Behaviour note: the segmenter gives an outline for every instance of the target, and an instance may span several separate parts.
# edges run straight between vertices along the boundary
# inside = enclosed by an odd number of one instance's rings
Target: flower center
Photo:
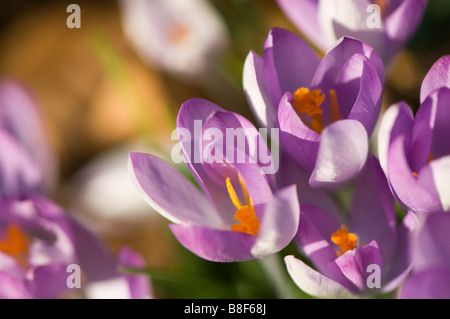
[[[337,252],[337,256],[340,256],[346,252],[355,248],[357,248],[357,243],[358,239],[356,235],[352,233],[349,233],[347,228],[345,225],[341,225],[341,228],[332,234],[331,237],[332,242],[336,244],[340,249],[341,250]]]
[[[28,266],[29,240],[18,225],[13,223],[7,227],[5,232],[2,238],[0,238],[0,251],[11,256],[16,259],[19,264],[25,268],[29,267]]]
[[[190,32],[189,28],[180,24],[175,23],[169,30],[169,34],[168,34],[170,41],[171,42],[175,44],[181,44],[187,41],[188,37],[189,39]]]
[[[431,162],[434,159],[431,153],[431,151],[428,159],[427,164]],[[412,174],[415,178],[418,178],[418,173],[415,171],[413,171]]]
[[[310,91],[308,88],[301,87],[294,92],[292,97],[293,99],[292,104],[297,113],[304,123],[310,127],[311,129],[320,134],[324,127],[323,118],[322,120],[323,109],[320,108],[325,99],[325,94],[319,89]],[[331,89],[329,92],[330,120],[331,123],[336,121],[341,118],[337,95],[335,90]]]
[[[247,233],[256,236],[258,233],[260,225],[259,220],[256,216],[254,208],[250,197],[248,193],[243,180],[239,173],[239,181],[245,197],[246,205],[242,205],[234,189],[229,177],[226,180],[226,184],[229,195],[233,203],[237,210],[234,216],[235,219],[241,223],[232,224],[231,229],[233,231],[237,231]]]

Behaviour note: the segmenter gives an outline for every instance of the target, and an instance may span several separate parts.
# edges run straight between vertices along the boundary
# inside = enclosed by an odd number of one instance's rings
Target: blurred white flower
[[[177,75],[184,78],[191,79],[205,74],[208,69],[228,43],[228,32],[221,17],[207,0],[119,0],[120,10],[124,32],[138,54],[144,61],[154,67]]]

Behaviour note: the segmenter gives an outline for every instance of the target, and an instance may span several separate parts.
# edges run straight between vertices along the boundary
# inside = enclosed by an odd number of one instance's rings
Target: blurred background
[[[58,183],[51,195],[54,200],[78,218],[105,240],[114,253],[124,244],[139,252],[147,262],[157,298],[272,298],[277,294],[264,275],[265,268],[256,262],[221,264],[204,261],[183,248],[175,239],[167,226],[168,222],[149,207],[131,184],[127,167],[128,152],[143,151],[170,160],[170,150],[176,142],[171,137],[178,109],[185,100],[194,97],[206,98],[228,110],[237,112],[254,121],[242,89],[242,67],[248,52],[253,50],[260,54],[268,31],[275,26],[298,32],[282,13],[273,0],[225,0],[197,1],[200,7],[184,8],[183,0],[167,1],[167,7],[161,6],[160,19],[153,25],[146,25],[138,14],[144,10],[131,10],[124,5],[125,1],[101,0],[92,1],[30,0],[13,0],[0,4],[0,78],[14,78],[22,82],[35,98],[51,144],[58,157]],[[384,99],[384,107],[400,100],[406,100],[414,110],[418,107],[421,81],[433,63],[441,56],[450,54],[450,0],[430,0],[421,27],[405,49],[389,64]],[[75,3],[81,8],[81,28],[68,28],[66,22],[71,13],[66,11],[70,3]],[[147,41],[159,43],[161,51],[146,52]],[[166,25],[170,17],[182,23]],[[303,295],[294,287],[290,287],[298,297]],[[136,34],[136,30],[148,30],[148,33]],[[185,167],[178,167],[183,173],[187,173]],[[171,17],[171,5],[176,9]]]

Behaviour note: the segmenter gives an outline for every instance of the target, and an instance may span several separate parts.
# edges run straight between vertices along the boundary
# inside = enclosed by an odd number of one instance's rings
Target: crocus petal
[[[414,120],[411,108],[404,102],[400,102],[389,107],[385,112],[382,117],[378,133],[377,142],[378,140],[378,155],[381,166],[385,174],[387,174],[388,156],[388,150],[391,142],[398,136],[402,134],[410,134]]]
[[[191,223],[219,227],[221,223],[219,216],[209,202],[200,192],[196,187],[170,165],[157,157],[148,154],[140,153],[130,153],[129,166],[132,177],[136,187],[150,205],[163,216],[175,223]]]
[[[29,291],[25,285],[24,281],[21,279],[15,278],[6,272],[0,271],[0,282],[2,283],[0,286],[0,299],[30,299],[34,297]]]
[[[433,181],[441,203],[442,209],[445,211],[450,211],[450,155],[449,155],[432,161],[429,165],[432,172]]]
[[[450,88],[442,88],[431,93],[429,96],[421,106],[421,108],[430,105],[430,112],[428,117],[429,121],[428,125],[432,131],[432,136],[431,153],[435,159],[436,158],[450,154],[450,142],[448,138],[450,135],[450,128],[448,124],[448,120],[450,117],[450,109],[449,105],[450,97]],[[418,113],[415,118],[420,118],[422,115]]]
[[[365,129],[360,122],[353,120],[340,120],[326,127],[322,133],[316,164],[310,179],[310,185],[313,187],[323,186],[348,181],[359,173],[363,167],[366,161],[368,152],[368,137]]]
[[[51,263],[47,265],[37,267],[29,271],[27,276],[34,279],[27,281],[27,287],[33,294],[35,298],[44,299],[48,299],[61,298],[65,292],[69,292],[67,284],[67,279],[70,274],[67,270],[68,264]]]
[[[276,0],[283,12],[298,29],[311,41],[322,50],[326,51],[328,47],[328,44],[321,30],[318,20],[318,0]]]
[[[443,87],[450,88],[450,55],[442,57],[435,62],[428,72],[424,79],[422,83],[420,94],[420,102],[423,103],[433,90]]]
[[[41,190],[42,180],[41,170],[36,163],[17,141],[8,133],[0,129],[0,150],[8,150],[8,152],[4,151],[0,152],[0,196],[8,196],[21,195],[30,192],[38,192]]]
[[[8,131],[29,154],[36,163],[42,172],[43,179],[42,184],[42,191],[48,191],[52,189],[57,179],[57,163],[56,156],[51,148],[38,107],[38,104],[33,95],[23,84],[18,81],[11,79],[7,79],[2,82],[0,86],[0,127]]]
[[[186,101],[182,104],[177,117],[177,131],[179,143],[186,163],[198,184],[206,195],[210,198],[212,203],[218,203],[229,202],[228,197],[228,193],[223,192],[223,187],[219,187],[214,181],[211,181],[204,169],[202,158],[202,127],[211,116],[216,112],[225,112],[221,107],[209,101],[198,98],[193,98]]]
[[[228,230],[219,230],[192,225],[188,226],[176,224],[171,224],[170,227],[173,233],[183,246],[198,256],[204,259],[217,262],[231,262],[251,260],[255,258],[250,252],[256,238],[252,235],[240,232]]]
[[[385,31],[390,40],[397,42],[401,44],[405,43],[415,32],[420,24],[427,2],[426,0],[411,0],[409,1],[401,1],[401,4],[390,14],[385,18],[384,25]]]
[[[426,188],[419,183],[414,176],[407,161],[405,153],[406,136],[402,135],[394,140],[390,145],[388,159],[388,178],[396,195],[401,203],[405,205],[415,212],[419,213],[424,212],[430,212],[439,211],[441,207],[439,200],[440,199],[435,196]]]
[[[312,78],[320,62],[319,57],[305,41],[290,31],[278,28],[273,28],[270,31],[265,43],[264,53],[263,57],[264,63],[264,73],[266,81],[266,87],[271,97],[274,104],[277,105],[285,92],[292,92],[301,87],[309,87]]]
[[[203,137],[207,136],[207,131],[212,130],[211,135],[214,136],[214,141],[207,143],[202,143],[202,153],[205,158],[204,152],[206,147],[212,147],[216,156],[218,152],[226,157],[225,162],[232,164],[255,164],[264,171],[272,189],[276,188],[275,177],[275,170],[273,161],[270,150],[263,137],[253,124],[241,115],[231,112],[215,112],[206,122],[203,127]],[[222,180],[220,185],[224,185]]]
[[[245,61],[243,69],[243,84],[245,95],[250,106],[257,119],[262,126],[270,129],[271,128],[276,127],[276,104],[273,103],[266,89],[264,79],[264,63],[262,58],[253,51],[250,51]]]
[[[310,174],[297,165],[291,157],[283,153],[281,153],[280,167],[278,174],[278,183],[279,187],[283,187],[294,184],[297,184],[297,189],[299,201],[302,205],[306,203],[312,204],[326,212],[337,219],[338,219],[341,213],[336,203],[327,190],[319,188],[310,188],[309,181]]]
[[[401,299],[450,299],[450,268],[430,268],[432,269],[427,269],[414,274],[410,277],[402,288],[401,293]]]
[[[290,102],[291,97],[291,93],[286,93],[281,100],[278,110],[278,120],[280,131],[280,140],[286,152],[302,167],[307,171],[312,171],[316,161],[320,138],[320,135],[311,129],[300,119]]]
[[[258,235],[251,252],[256,258],[263,258],[279,251],[288,245],[294,237],[297,231],[300,218],[300,207],[298,202],[296,185],[282,189],[275,194],[271,201],[266,204],[263,217],[260,221],[260,227]]]
[[[360,243],[366,243],[372,240],[375,240],[380,249],[384,260],[389,260],[394,252],[396,239],[396,215],[393,201],[390,189],[385,176],[376,158],[372,154],[368,158],[366,167],[361,173],[356,182],[357,187],[353,196],[353,200],[350,211],[350,228],[353,232],[357,233]]]
[[[383,266],[383,260],[378,246],[375,241],[371,241],[370,243],[362,247],[359,247],[353,250],[348,251],[335,260],[335,262],[344,274],[356,287],[362,291],[366,290],[368,288],[367,283],[367,279],[371,273],[367,272],[369,265],[375,265],[379,267],[382,272]]]
[[[130,293],[132,299],[149,299],[153,297],[153,293],[151,285],[151,281],[149,276],[140,274],[124,274],[128,282]],[[134,251],[127,247],[122,247],[119,253],[119,260],[118,262],[120,266],[136,268],[142,268],[146,266],[144,259]]]
[[[411,239],[413,235],[414,231],[416,231],[417,218],[415,214],[410,211],[408,211],[402,222],[401,226],[398,231],[396,250],[391,259],[386,262],[384,266],[384,276],[381,291],[386,293],[398,288],[402,284],[409,274],[414,265],[414,246]]]
[[[377,71],[381,84],[384,84],[385,77],[384,64],[379,56],[372,47],[356,39],[349,37],[342,37],[332,46],[321,61],[314,75],[311,85],[313,87],[333,88],[338,75],[341,71],[344,64],[355,54],[361,54],[367,57],[373,65]]]
[[[446,213],[435,213],[427,215],[423,224],[420,229],[415,242],[415,260],[414,271],[421,271],[427,268],[434,267],[443,267],[450,268],[450,234],[448,230],[450,226],[450,214]]]
[[[330,279],[308,266],[302,261],[291,255],[284,258],[288,272],[293,280],[299,288],[310,295],[322,298],[354,298],[355,296],[346,288],[335,281]]]
[[[357,31],[367,25],[366,20],[366,16],[361,13],[366,12],[367,5],[368,7],[370,1],[364,0],[337,0],[333,1],[319,1],[318,12],[318,19],[324,34],[328,38],[328,43],[332,43],[341,36],[336,33],[335,25],[338,24],[344,25],[348,30]]]
[[[349,59],[348,62],[346,72],[341,72],[338,79],[337,90],[338,97],[342,95],[346,96],[346,93],[342,94],[342,87],[339,86],[345,83],[349,83],[359,79],[359,88],[357,96],[352,108],[347,119],[352,119],[357,120],[364,125],[368,135],[370,136],[373,129],[379,116],[381,104],[382,86],[380,79],[375,68],[368,58],[360,54],[356,54]],[[353,88],[351,84],[349,88]]]

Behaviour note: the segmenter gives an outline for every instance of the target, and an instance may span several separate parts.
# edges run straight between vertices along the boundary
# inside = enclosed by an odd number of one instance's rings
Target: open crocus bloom
[[[368,139],[375,125],[380,111],[382,88],[384,81],[384,70],[382,61],[373,49],[359,40],[346,37],[340,39],[327,53],[321,61],[317,55],[302,39],[289,31],[276,28],[271,30],[266,41],[262,58],[252,51],[247,57],[244,67],[243,82],[248,101],[259,122],[265,127],[276,127],[280,129],[281,144],[287,153],[301,166],[311,174],[310,179],[311,186],[332,186],[349,180],[359,173],[367,158],[368,146]]]
[[[450,238],[448,229],[450,228],[450,215],[446,212],[438,212],[421,216],[423,220],[418,233],[415,238],[415,243],[414,247],[415,257],[414,267],[412,270],[412,274],[404,284],[401,291],[400,297],[406,299],[450,299]]]
[[[427,0],[277,0],[280,7],[286,15],[305,36],[321,50],[325,51],[339,38],[343,36],[351,36],[359,39],[369,44],[378,52],[385,62],[389,61],[406,43],[413,35],[420,24],[426,6]]]
[[[205,74],[208,69],[228,43],[228,36],[225,24],[208,1],[202,0],[123,0],[119,2],[124,31],[133,46],[144,61],[159,69],[170,72],[191,80]]]
[[[417,213],[428,213],[438,211],[450,211],[450,145],[449,141],[450,129],[448,122],[450,118],[450,83],[448,74],[450,69],[450,56],[446,56],[439,59],[432,67],[422,82],[420,97],[421,104],[414,118],[411,108],[406,103],[402,102],[392,105],[383,116],[378,137],[378,151],[382,167],[389,180],[393,192],[400,203]]]
[[[59,207],[40,196],[31,195],[20,198],[0,198],[0,283],[0,298],[11,298],[15,299],[32,298],[62,298],[70,296],[105,298],[113,293],[115,297],[122,296],[151,296],[148,278],[140,278],[128,279],[117,271],[118,263],[113,259],[100,241],[84,227],[71,218]],[[68,282],[74,283],[69,277],[72,273],[74,264],[80,270],[79,286],[71,286]],[[136,258],[128,254],[121,257],[120,261],[122,265],[136,264]],[[114,283],[114,285],[109,284],[107,289],[97,289],[105,283]],[[146,288],[147,293],[143,294],[143,284]],[[142,281],[136,284],[136,280]]]
[[[293,239],[298,227],[300,212],[295,186],[290,186],[277,191],[273,173],[264,175],[264,165],[273,166],[270,152],[263,138],[251,123],[240,115],[226,111],[213,103],[200,99],[191,99],[182,104],[177,119],[177,130],[180,147],[189,168],[202,190],[202,192],[170,165],[157,157],[141,153],[130,153],[130,169],[137,188],[152,207],[162,215],[172,221],[170,228],[179,241],[188,249],[204,259],[221,262],[241,261],[265,257],[282,249]],[[255,146],[268,155],[267,161],[254,157]],[[234,141],[233,132],[247,132],[231,146],[229,140]]]
[[[401,226],[397,227],[394,205],[387,182],[378,162],[374,157],[370,155],[367,165],[357,180],[348,218],[324,210],[313,204],[302,202],[302,217],[295,240],[302,253],[313,263],[315,270],[292,255],[284,257],[288,271],[294,281],[303,291],[314,296],[330,298],[349,297],[388,292],[398,287],[406,277],[412,265],[412,258],[409,253],[409,244],[410,234],[415,224],[415,216],[411,213],[407,214]]]

